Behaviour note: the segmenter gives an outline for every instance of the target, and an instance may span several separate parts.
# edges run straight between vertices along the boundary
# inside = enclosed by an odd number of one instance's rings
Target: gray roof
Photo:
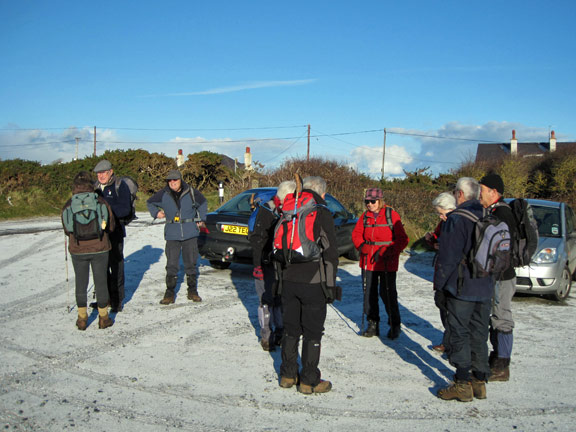
[[[494,161],[510,155],[510,143],[479,143],[477,149],[475,162],[479,162]],[[536,157],[549,153],[549,142],[537,143],[520,143],[519,141],[517,148],[517,154],[521,157]],[[557,142],[556,147],[556,151],[567,151],[576,153],[576,142]]]

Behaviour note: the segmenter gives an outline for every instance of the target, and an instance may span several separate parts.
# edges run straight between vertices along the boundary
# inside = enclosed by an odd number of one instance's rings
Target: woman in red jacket
[[[361,252],[360,265],[362,269],[366,288],[364,299],[364,310],[368,319],[368,327],[362,334],[366,337],[379,336],[379,294],[383,301],[388,315],[388,321],[390,328],[387,337],[394,340],[399,336],[401,329],[401,322],[397,296],[396,278],[399,262],[399,255],[408,244],[409,240],[398,213],[384,203],[382,190],[377,187],[366,190],[365,203],[367,210],[359,219],[352,233],[352,239],[356,248]]]

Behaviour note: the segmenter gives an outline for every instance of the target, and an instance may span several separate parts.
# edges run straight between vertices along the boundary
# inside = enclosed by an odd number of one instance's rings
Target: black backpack
[[[536,252],[539,240],[538,227],[537,223],[533,215],[532,209],[529,203],[525,199],[519,198],[510,202],[509,205],[516,221],[518,234],[513,245],[513,251],[512,260],[514,267],[521,267],[529,265],[533,256]]]
[[[131,213],[127,216],[119,219],[123,225],[127,225],[134,220],[138,218],[136,216],[135,201],[137,198],[138,184],[132,177],[128,176],[121,176],[116,178],[115,187],[117,197],[119,194],[119,189],[122,182],[126,183],[130,191],[131,199]]]

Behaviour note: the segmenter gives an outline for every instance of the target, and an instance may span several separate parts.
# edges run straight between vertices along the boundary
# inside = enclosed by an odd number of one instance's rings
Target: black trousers
[[[449,343],[450,349],[449,360],[456,368],[456,378],[462,380],[469,380],[471,371],[478,379],[486,379],[490,373],[488,358],[488,341],[491,305],[490,301],[480,302],[459,300],[448,294],[446,298],[447,313],[447,322],[449,330]]]
[[[366,285],[366,293],[364,301],[364,310],[368,320],[378,322],[380,321],[379,304],[379,295],[383,302],[388,316],[388,323],[391,327],[400,326],[401,322],[396,285],[396,272],[370,271],[365,271]]]
[[[110,304],[114,306],[120,305],[124,299],[125,293],[124,282],[125,284],[124,267],[124,257],[123,253],[124,243],[124,238],[118,233],[114,232],[110,237],[111,249],[108,256],[108,289],[110,301]]]
[[[197,278],[197,266],[196,266],[199,255],[196,236],[193,238],[181,241],[175,240],[167,240],[166,243],[165,252],[167,259],[166,269],[168,277],[178,276],[180,255],[182,255],[185,272],[187,276]]]
[[[280,369],[281,376],[293,378],[298,377],[298,365],[297,361],[299,337],[303,335],[301,360],[302,368],[300,375],[301,383],[314,386],[320,382],[320,371],[318,367],[320,356],[320,344],[324,330],[324,326],[327,310],[326,300],[321,284],[315,284],[297,283],[289,281],[283,281],[282,298],[283,312],[284,336],[282,346],[282,363]]]
[[[107,282],[107,276],[108,252],[87,254],[71,254],[75,276],[75,289],[76,303],[78,307],[87,307],[87,290],[89,282],[91,267],[98,307],[102,308],[106,307],[109,301],[109,296]]]

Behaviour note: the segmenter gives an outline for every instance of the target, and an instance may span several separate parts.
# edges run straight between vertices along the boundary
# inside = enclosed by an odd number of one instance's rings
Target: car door
[[[343,254],[349,250],[353,249],[353,245],[351,237],[352,231],[355,225],[355,220],[350,218],[350,214],[340,202],[336,200],[333,196],[326,194],[325,199],[327,205],[333,216],[334,220],[336,235],[338,246],[339,254]]]
[[[574,273],[576,266],[576,221],[575,217],[574,212],[571,207],[565,204],[564,207],[564,211],[566,235],[566,251],[568,258],[570,272]]]

